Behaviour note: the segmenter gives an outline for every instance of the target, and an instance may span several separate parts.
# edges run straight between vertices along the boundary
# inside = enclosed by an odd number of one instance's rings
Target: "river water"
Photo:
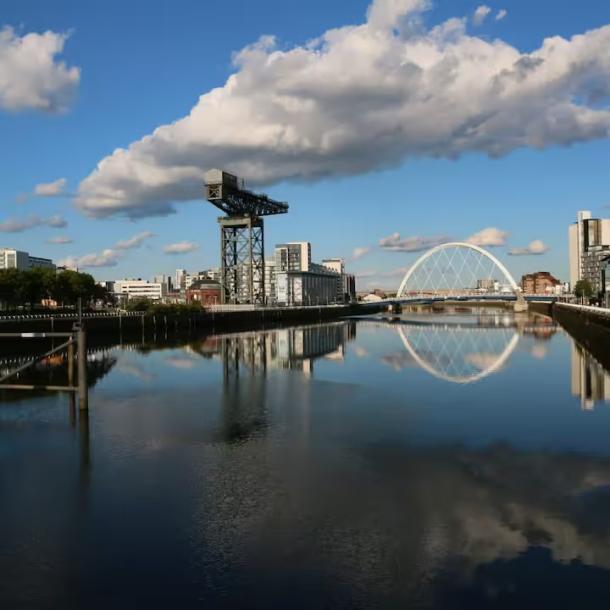
[[[89,418],[74,414],[65,395],[4,394],[0,405],[0,607],[65,609],[154,608],[452,608],[610,608],[610,404],[610,375],[561,329],[544,317],[516,317],[503,311],[484,310],[458,313],[404,315],[394,319],[375,318],[181,340],[127,341],[114,347],[90,350],[91,389]],[[58,380],[63,363],[49,360],[35,374]],[[15,364],[0,359],[0,368]]]

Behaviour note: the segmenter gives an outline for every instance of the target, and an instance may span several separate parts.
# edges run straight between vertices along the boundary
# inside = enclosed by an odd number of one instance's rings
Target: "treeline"
[[[59,307],[68,307],[75,306],[81,297],[84,307],[94,302],[112,303],[113,297],[104,287],[97,285],[94,279],[91,275],[70,270],[56,271],[52,269],[35,268],[27,271],[15,269],[0,270],[0,309],[14,309],[18,307],[23,307],[32,309],[46,300],[55,301]]]

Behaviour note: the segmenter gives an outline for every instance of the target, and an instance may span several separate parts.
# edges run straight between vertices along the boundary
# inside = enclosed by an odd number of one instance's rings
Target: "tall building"
[[[28,252],[20,251],[9,248],[0,248],[0,270],[7,269],[29,270],[35,268],[42,268],[55,269],[56,267],[51,259],[31,256]]]
[[[175,290],[178,291],[185,290],[184,283],[184,279],[187,274],[186,269],[176,269],[174,279],[175,279],[174,286]]]
[[[569,226],[569,247],[570,281],[572,291],[579,280],[588,280],[596,294],[602,292],[601,278],[602,262],[610,253],[610,219],[592,219],[590,211],[579,211],[577,215],[577,221]]]
[[[169,293],[173,291],[173,287],[172,280],[171,276],[162,274],[153,276],[152,284],[161,284],[162,288],[162,295],[165,296]]]

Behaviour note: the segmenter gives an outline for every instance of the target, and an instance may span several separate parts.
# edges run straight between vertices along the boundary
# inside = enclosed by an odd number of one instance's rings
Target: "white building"
[[[29,270],[35,268],[42,268],[55,269],[56,267],[51,259],[31,256],[28,252],[20,251],[9,248],[0,248],[0,270],[7,269]]]
[[[339,284],[341,280],[341,274],[326,266],[311,262],[311,244],[307,242],[288,242],[275,247],[275,297],[278,304],[293,306],[332,304],[338,302]]]
[[[572,291],[578,281],[584,279],[588,280],[596,293],[601,292],[601,279],[602,261],[610,252],[610,219],[592,219],[590,211],[579,211],[577,215],[577,221],[569,226],[569,247],[570,281]]]
[[[154,301],[160,301],[163,295],[162,283],[150,282],[140,279],[123,279],[114,282],[114,295],[124,300],[141,299],[146,299]]]

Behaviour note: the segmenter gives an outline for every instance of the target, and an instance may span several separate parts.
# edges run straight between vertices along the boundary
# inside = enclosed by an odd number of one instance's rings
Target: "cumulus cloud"
[[[176,202],[201,198],[203,172],[212,167],[226,168],[248,180],[252,186],[269,185],[284,180],[315,180],[322,177],[351,175],[397,166],[408,159],[426,157],[455,159],[467,152],[481,152],[496,158],[521,147],[542,148],[610,137],[610,24],[567,39],[555,35],[527,54],[500,39],[488,40],[467,33],[464,19],[452,19],[428,29],[416,20],[429,3],[412,0],[375,0],[370,6],[366,23],[331,29],[306,45],[280,50],[272,37],[266,36],[234,55],[235,71],[222,86],[204,93],[186,116],[105,157],[81,183],[75,204],[92,216],[123,214],[132,217],[171,213]]]
[[[508,14],[508,11],[505,9],[500,9],[496,15],[495,19],[496,21],[500,21],[505,18]]]
[[[447,236],[429,237],[412,236],[412,237],[401,238],[400,234],[396,232],[386,237],[382,238],[379,242],[380,247],[387,250],[403,252],[418,252],[427,250],[441,244],[446,243],[451,240]]]
[[[72,239],[66,236],[57,236],[59,237],[54,237],[46,240],[46,243],[50,244],[59,245],[71,244],[73,241]]]
[[[476,8],[473,14],[472,20],[474,25],[477,26],[481,26],[487,17],[491,12],[491,8],[486,5],[481,5]]]
[[[466,243],[482,247],[497,247],[504,246],[509,233],[507,231],[503,231],[494,227],[488,227],[469,237],[466,241]]]
[[[519,248],[513,248],[508,251],[509,255],[517,256],[522,255],[541,255],[545,253],[549,250],[549,246],[540,240],[533,240],[527,247]]]
[[[105,267],[113,267],[117,265],[128,250],[139,247],[145,240],[156,235],[148,230],[134,235],[128,239],[118,241],[113,247],[105,249],[99,253],[92,253],[81,256],[71,256],[59,261],[58,265],[70,268]]]
[[[172,255],[189,253],[194,251],[198,249],[199,245],[193,242],[187,241],[183,241],[176,243],[167,245],[163,248],[163,252],[167,254],[172,254]]]
[[[61,215],[54,215],[46,219],[34,214],[22,219],[10,218],[0,222],[0,232],[16,233],[25,231],[40,226],[48,226],[54,228],[62,228],[68,225],[66,221]]]
[[[357,260],[365,256],[369,253],[371,252],[372,248],[369,246],[364,246],[360,247],[356,247],[352,252],[352,260]]]
[[[0,110],[16,111],[29,110],[52,112],[61,112],[67,109],[74,96],[80,80],[80,70],[76,67],[67,67],[64,61],[56,61],[56,56],[62,53],[67,35],[48,31],[42,34],[30,33],[20,36],[10,27],[0,28]]]
[[[145,231],[137,234],[128,239],[116,242],[115,249],[124,250],[131,249],[139,247],[144,241],[155,235],[154,233],[149,231]]]
[[[59,266],[65,267],[73,269],[86,268],[113,267],[117,265],[123,252],[112,249],[106,249],[99,253],[93,253],[78,257],[71,256],[61,260],[58,263]]]
[[[64,178],[61,178],[49,183],[41,183],[35,186],[34,193],[36,196],[45,197],[53,197],[63,195],[65,194],[65,187],[68,181]]]

